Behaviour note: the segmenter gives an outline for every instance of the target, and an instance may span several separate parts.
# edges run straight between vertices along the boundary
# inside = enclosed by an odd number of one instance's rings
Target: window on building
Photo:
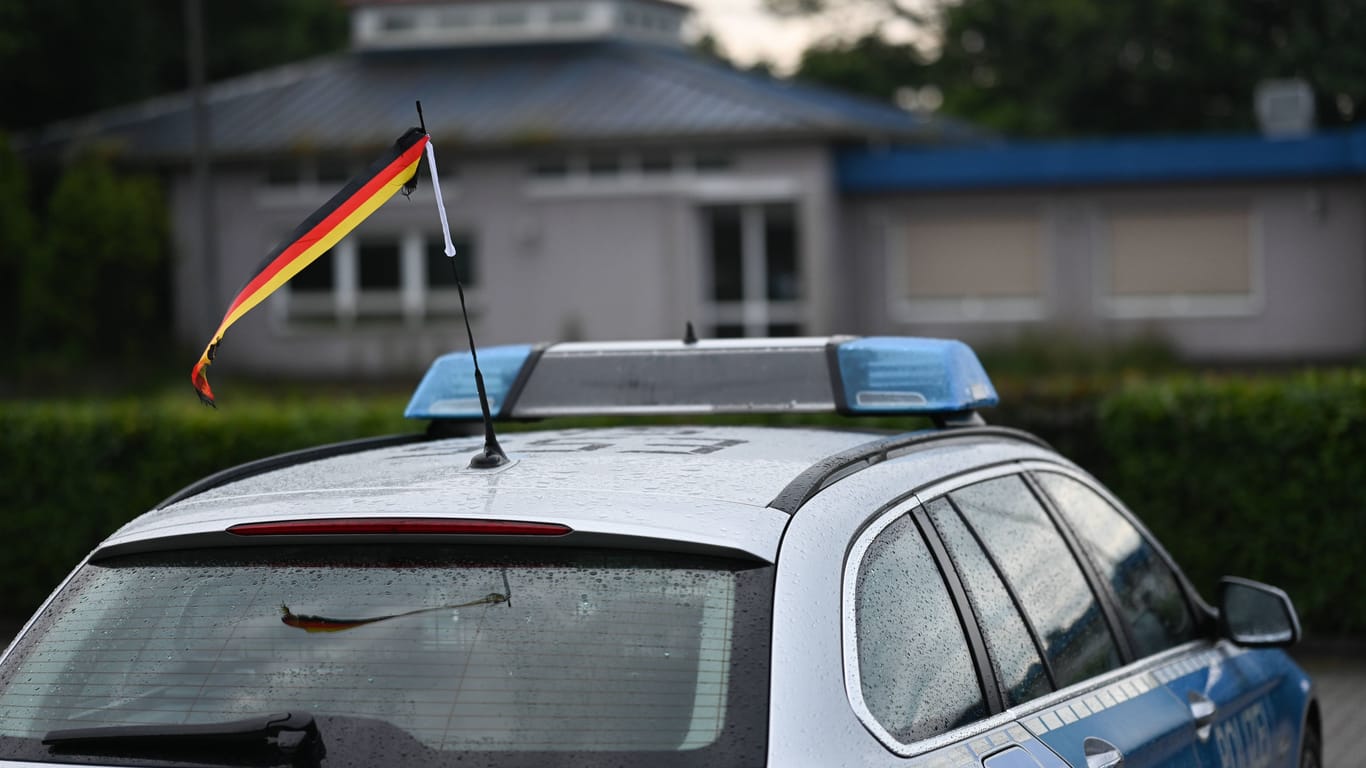
[[[948,494],[971,529],[975,532],[1021,602],[1026,617],[1042,642],[1059,689],[1119,666],[1121,659],[1102,610],[1079,565],[1048,515],[1021,478],[1012,476],[978,483]]]
[[[316,158],[316,179],[319,185],[335,186],[339,187],[347,182],[356,171],[350,157],[340,153],[323,153]]]
[[[1041,216],[1004,213],[938,216],[917,216],[903,221],[891,232],[888,277],[893,316],[904,322],[969,321],[1018,321],[1042,318],[1048,267]]]
[[[705,206],[702,210],[703,230],[702,242],[709,271],[706,297],[712,317],[712,331],[715,336],[801,335],[803,286],[801,277],[797,206],[791,203],[754,204]]]
[[[368,234],[362,237],[348,237],[285,285],[283,302],[286,324],[295,327],[405,326],[416,327],[460,317],[460,303],[449,259],[444,253],[444,239],[439,234],[411,231],[388,236]],[[453,238],[458,251],[454,261],[466,288],[473,286],[477,277],[474,240],[467,233]]]
[[[623,167],[620,156],[614,152],[591,153],[588,158],[587,166],[590,176],[615,176],[621,173]]]
[[[270,160],[266,167],[266,185],[270,187],[294,187],[299,185],[304,177],[299,159],[294,157],[278,157]]]
[[[468,9],[452,8],[446,8],[439,11],[437,18],[437,24],[442,27],[449,28],[464,28],[474,25],[474,16]]]
[[[1131,634],[1136,654],[1144,657],[1194,639],[1198,632],[1193,616],[1173,570],[1150,542],[1115,508],[1093,490],[1073,478],[1054,473],[1039,473],[1036,477],[1081,540],[1103,577],[1109,581]]]
[[[415,14],[405,11],[390,11],[385,13],[381,17],[381,28],[387,32],[394,32],[411,30],[416,28],[417,24],[417,18]]]
[[[494,26],[522,26],[526,24],[528,19],[528,15],[525,8],[517,8],[499,8],[495,9],[492,19]]]
[[[908,745],[986,716],[986,705],[961,625],[951,618],[957,615],[940,572],[911,517],[902,515],[876,535],[861,558],[854,588],[858,675],[861,698],[872,717],[896,741]]]
[[[581,23],[587,18],[586,9],[582,6],[578,5],[562,4],[551,8],[549,15],[550,23],[561,25],[573,25]]]
[[[1106,217],[1105,257],[1102,261],[1102,295],[1112,315],[1124,316],[1207,315],[1253,313],[1260,288],[1251,216],[1247,208],[1229,208],[1165,210],[1112,210]]]
[[[731,170],[735,164],[732,156],[726,153],[718,151],[704,151],[697,153],[694,157],[694,168],[699,172],[717,172]]]
[[[673,153],[668,150],[658,149],[643,151],[640,156],[640,167],[642,172],[649,175],[668,174],[674,172],[674,160]]]

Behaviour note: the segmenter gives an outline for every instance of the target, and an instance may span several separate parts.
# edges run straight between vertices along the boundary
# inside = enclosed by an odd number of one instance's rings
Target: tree
[[[859,93],[887,101],[893,100],[900,89],[908,87],[922,87],[933,82],[933,71],[917,48],[913,45],[890,43],[874,33],[860,38],[853,42],[828,41],[813,46],[804,51],[798,65],[797,77],[851,92]]]
[[[1366,99],[1366,47],[1366,0],[1307,0],[1290,4],[1276,0],[1033,0],[1025,4],[1008,0],[970,0],[914,6],[907,0],[766,0],[771,8],[808,14],[858,4],[881,10],[884,18],[914,24],[934,42],[902,50],[903,57],[931,57],[930,79],[943,93],[943,112],[1010,134],[1032,136],[1158,132],[1243,131],[1254,129],[1253,92],[1258,81],[1274,78],[1302,77],[1315,92],[1318,124],[1328,126],[1359,122]],[[886,58],[877,46],[848,46],[841,54],[862,61],[844,68],[865,67],[881,74],[865,78],[894,77],[908,65]],[[823,68],[800,69],[797,76],[821,80],[831,69],[826,61]]]
[[[0,115],[0,127],[19,131],[187,87],[184,0],[0,0],[0,97],[0,104],[9,105]],[[215,80],[341,49],[347,40],[347,10],[336,0],[199,0],[204,3],[208,78]]]
[[[158,184],[150,177],[116,176],[103,159],[87,154],[77,159],[60,178],[49,203],[42,247],[31,248],[23,270],[21,309],[25,367],[30,375],[50,376],[99,366],[102,361],[134,362],[144,360],[168,338],[169,232],[165,204]]]
[[[19,349],[17,330],[20,326],[20,284],[25,260],[35,245],[35,223],[31,208],[25,172],[4,134],[0,134],[0,324],[5,330],[0,336],[0,367],[13,372],[16,368]]]

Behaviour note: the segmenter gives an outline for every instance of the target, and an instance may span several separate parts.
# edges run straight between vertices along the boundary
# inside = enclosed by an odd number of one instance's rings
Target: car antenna
[[[436,201],[440,215],[445,245],[445,253],[451,266],[458,292],[463,318],[473,362],[475,382],[483,419],[485,441],[482,452],[474,456],[468,465],[472,469],[493,469],[508,463],[509,459],[499,444],[495,432],[484,381],[478,362],[476,346],[468,314],[463,286],[455,261],[456,249],[452,241],[446,212],[442,196],[433,146],[426,128],[420,100],[416,104],[421,129],[428,138],[426,153]]]
[[[691,321],[686,321],[685,334],[682,343],[685,345],[693,345],[699,342],[693,325]]]

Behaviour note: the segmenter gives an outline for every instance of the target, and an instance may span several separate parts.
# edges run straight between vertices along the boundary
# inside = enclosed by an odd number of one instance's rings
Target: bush
[[[1178,376],[1117,386],[1102,380],[1059,377],[1004,386],[1003,407],[987,414],[991,421],[1034,431],[1102,479],[1139,514],[1176,557],[1207,599],[1214,599],[1217,577],[1233,573],[1284,587],[1295,600],[1307,628],[1319,634],[1366,633],[1366,577],[1358,566],[1366,557],[1366,371],[1350,371],[1247,380]],[[8,597],[7,613],[27,615],[77,560],[114,529],[186,484],[228,466],[288,450],[358,437],[419,431],[422,425],[400,419],[404,398],[299,397],[269,400],[235,397],[229,413],[202,409],[187,392],[154,399],[101,402],[0,402],[0,587]],[[769,423],[850,426],[848,419],[767,417]],[[925,426],[911,419],[874,419],[856,425],[903,430]],[[573,421],[607,426],[620,419]],[[762,421],[751,416],[724,420],[739,423]]]
[[[1102,479],[1142,517],[1169,549],[1207,598],[1213,599],[1220,575],[1240,575],[1279,585],[1293,597],[1305,625],[1322,634],[1362,634],[1366,626],[1366,529],[1366,372],[1359,370],[1256,379],[1182,377],[1129,386],[1102,401],[1098,415],[1099,449],[1106,459]]]
[[[109,402],[0,402],[0,592],[6,595],[3,612],[21,616],[30,613],[79,559],[118,527],[193,480],[232,465],[289,450],[359,437],[419,431],[421,425],[401,420],[402,402],[338,399],[311,402],[255,403],[235,401],[230,415],[202,408],[185,388],[187,392],[159,399]]]

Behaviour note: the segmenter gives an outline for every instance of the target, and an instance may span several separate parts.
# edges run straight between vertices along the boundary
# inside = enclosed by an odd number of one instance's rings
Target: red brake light
[[[324,535],[347,534],[456,534],[497,535],[539,535],[558,536],[573,532],[568,526],[551,523],[496,520],[425,518],[349,518],[336,519],[302,520],[240,524],[229,527],[227,532],[239,535]]]

